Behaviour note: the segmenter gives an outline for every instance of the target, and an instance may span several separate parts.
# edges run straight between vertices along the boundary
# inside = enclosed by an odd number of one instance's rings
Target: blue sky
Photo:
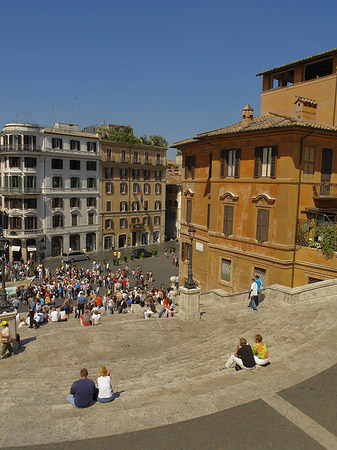
[[[240,120],[242,107],[250,103],[258,115],[260,106],[261,77],[256,77],[257,72],[337,47],[336,24],[337,2],[323,0],[319,2],[308,1],[258,2],[246,1],[230,2],[214,0],[202,1],[150,0],[121,2],[102,0],[96,2],[84,0],[49,2],[45,0],[2,2],[0,38],[2,54],[0,124],[23,119],[45,125],[52,125],[54,107],[54,120],[79,122],[80,127],[103,122],[103,110],[106,123],[132,125],[136,135],[162,134],[170,144],[198,133],[230,124]]]

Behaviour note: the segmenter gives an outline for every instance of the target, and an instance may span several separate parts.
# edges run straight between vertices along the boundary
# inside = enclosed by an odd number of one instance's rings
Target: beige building
[[[165,236],[165,196],[166,174],[166,147],[139,144],[135,145],[112,141],[107,139],[101,139],[101,169],[99,230],[100,228],[99,247],[104,250],[118,249],[160,243]]]

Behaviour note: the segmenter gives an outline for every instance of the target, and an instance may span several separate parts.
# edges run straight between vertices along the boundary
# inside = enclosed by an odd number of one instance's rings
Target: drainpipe
[[[305,139],[309,136],[314,133],[315,130],[312,130],[311,132],[301,138],[300,145],[300,153],[299,172],[298,189],[297,198],[296,219],[295,225],[294,242],[293,258],[292,267],[292,275],[291,286],[293,289],[294,285],[295,266],[296,258],[296,246],[297,230],[297,226],[299,214],[300,201],[301,179],[302,168],[303,144],[304,139]]]

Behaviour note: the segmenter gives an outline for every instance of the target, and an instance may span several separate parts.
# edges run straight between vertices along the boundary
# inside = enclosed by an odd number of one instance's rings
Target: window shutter
[[[194,179],[195,173],[195,156],[191,156],[191,178]]]
[[[257,220],[257,229],[256,238],[259,242],[263,242],[268,241],[269,221],[269,215],[270,211],[268,210],[258,209]]]
[[[90,151],[90,142],[87,142],[87,151]]]
[[[224,208],[224,217],[223,232],[225,235],[229,235],[233,234],[233,224],[234,208],[233,206],[225,205]]]
[[[235,178],[239,178],[240,167],[241,149],[236,149],[235,154]]]
[[[188,178],[189,170],[189,161],[190,157],[188,156],[186,156],[185,159],[185,179]]]
[[[192,200],[187,200],[186,209],[186,221],[188,224],[191,223],[192,206]]]
[[[181,258],[183,262],[186,258],[186,244],[184,241],[182,244],[182,253]]]
[[[261,147],[257,147],[255,148],[254,167],[254,178],[259,178],[261,175],[261,165],[262,153],[262,149]]]
[[[212,153],[210,153],[209,156],[209,179],[213,178],[212,177]]]
[[[35,148],[36,145],[36,136],[33,136],[33,144]]]
[[[220,172],[220,177],[224,177],[225,175],[225,151],[223,150],[221,150],[220,163],[221,163]]]
[[[20,135],[18,135],[18,145],[20,149],[22,145],[22,136]]]
[[[269,241],[268,240],[269,222],[269,210],[261,210],[262,212],[261,234],[261,242]]]
[[[276,168],[277,158],[278,148],[277,146],[273,146],[272,149],[271,166],[271,178],[276,178]]]
[[[227,235],[232,235],[233,233],[233,225],[234,207],[232,206],[227,206]]]

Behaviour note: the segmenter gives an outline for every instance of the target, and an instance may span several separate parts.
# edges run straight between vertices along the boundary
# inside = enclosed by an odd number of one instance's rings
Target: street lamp
[[[5,285],[5,253],[7,245],[7,241],[5,237],[4,239],[3,232],[3,230],[0,230],[0,254],[2,262],[2,291],[0,301],[0,313],[2,313],[7,310],[9,310],[10,305],[8,301],[7,300],[7,295]]]
[[[197,287],[196,284],[193,279],[192,266],[192,257],[193,245],[193,241],[196,231],[196,230],[193,225],[190,225],[188,232],[190,240],[190,252],[189,259],[188,274],[188,278],[186,282],[185,283],[184,287],[188,289],[194,289]]]

